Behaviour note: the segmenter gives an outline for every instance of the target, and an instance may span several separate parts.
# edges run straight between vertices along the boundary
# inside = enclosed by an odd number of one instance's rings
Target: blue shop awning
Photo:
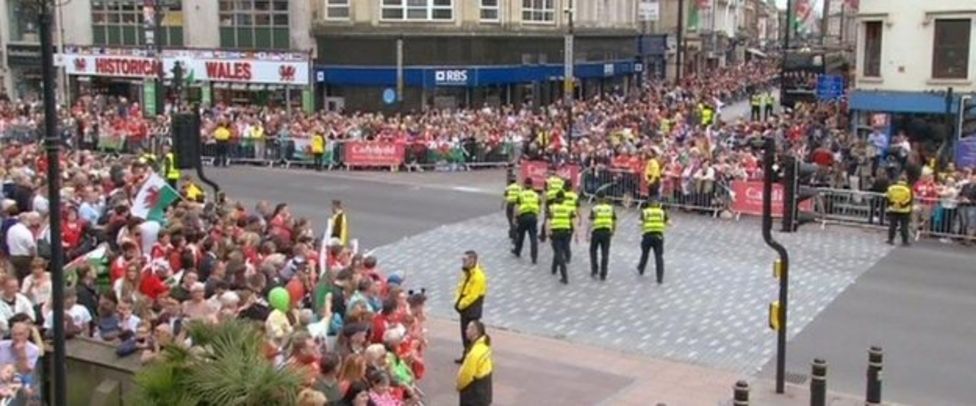
[[[946,113],[946,97],[944,93],[926,92],[869,91],[863,90],[854,90],[851,95],[849,105],[852,110],[897,113],[942,114]],[[955,95],[950,112],[956,112],[958,108],[958,95]]]

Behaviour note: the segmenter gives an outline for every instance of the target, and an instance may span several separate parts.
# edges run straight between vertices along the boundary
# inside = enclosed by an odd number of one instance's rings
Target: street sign
[[[396,92],[393,88],[388,88],[384,90],[382,97],[385,104],[390,105],[395,103],[397,97]]]
[[[846,89],[844,78],[836,75],[819,75],[817,82],[817,87],[816,92],[818,100],[835,100],[845,95]]]
[[[660,5],[659,0],[641,0],[638,11],[639,13],[640,21],[650,21],[655,22],[659,20],[660,10]]]

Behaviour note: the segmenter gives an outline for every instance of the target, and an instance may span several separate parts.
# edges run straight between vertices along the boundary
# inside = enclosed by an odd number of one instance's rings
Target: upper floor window
[[[480,0],[480,21],[486,21],[495,22],[499,21],[500,11],[499,0]]]
[[[234,48],[275,49],[290,49],[289,16],[289,0],[219,0],[220,38],[221,47]]]
[[[161,1],[159,11],[161,29],[159,30],[160,38],[156,38],[156,31],[147,32],[146,18],[154,18],[156,10],[147,10],[143,0],[93,0],[91,4],[93,39],[94,45],[108,45],[141,46],[148,44],[147,36],[152,36],[152,43],[166,46],[183,47],[183,28],[182,1],[177,0]]]
[[[344,20],[350,18],[350,0],[325,0],[326,14],[325,12],[326,19],[339,20]]]
[[[865,28],[863,58],[863,76],[868,77],[881,77],[881,62],[882,40],[883,25],[882,21],[868,21],[863,24]]]
[[[534,22],[551,23],[555,22],[555,13],[554,0],[522,0],[522,20],[525,22]]]
[[[968,79],[972,21],[968,19],[936,19],[935,24],[935,29],[933,49],[932,78],[941,79]]]
[[[22,42],[39,42],[38,19],[36,14],[30,6],[28,0],[13,0],[7,2],[8,11],[9,31],[8,41]],[[0,32],[0,36],[4,35]]]
[[[381,20],[444,21],[453,20],[453,0],[379,0],[381,3]]]

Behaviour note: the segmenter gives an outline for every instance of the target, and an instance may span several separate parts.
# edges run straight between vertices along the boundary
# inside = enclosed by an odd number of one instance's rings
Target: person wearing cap
[[[348,231],[348,221],[340,200],[332,200],[332,215],[330,219],[332,226],[332,230],[330,238],[338,238],[342,245],[343,246],[347,246],[349,242]]]
[[[506,216],[509,227],[508,234],[510,240],[514,243],[516,231],[515,214],[515,209],[517,205],[519,197],[522,191],[522,187],[519,185],[515,176],[508,176],[508,184],[504,193],[503,207],[505,208]]]
[[[538,217],[540,210],[540,198],[538,193],[533,189],[531,178],[526,178],[524,182],[524,187],[519,196],[517,204],[518,224],[516,232],[515,246],[511,252],[517,257],[520,257],[526,234],[528,234],[530,243],[530,253],[533,266],[537,262],[538,248]]]
[[[599,274],[600,280],[606,280],[608,270],[609,252],[611,239],[615,229],[617,218],[614,207],[609,204],[608,200],[603,192],[599,192],[597,197],[599,202],[590,211],[589,236],[590,243],[589,248],[591,271],[591,278],[596,278]],[[598,267],[597,256],[598,249],[600,252],[601,257]]]
[[[668,220],[668,215],[661,206],[659,201],[651,199],[647,202],[641,213],[642,229],[641,255],[637,270],[642,277],[644,274],[650,250],[654,250],[656,277],[657,284],[663,284],[664,266],[663,254],[664,242],[664,233]]]
[[[566,263],[568,247],[573,233],[572,223],[575,216],[575,209],[567,204],[565,204],[565,197],[562,191],[558,191],[555,195],[547,209],[546,221],[550,234],[551,245],[553,250],[553,255],[551,267],[551,273],[554,275],[559,271],[561,277],[560,282],[564,284],[568,284],[567,266]]]
[[[455,363],[460,364],[470,349],[471,342],[465,332],[469,322],[480,320],[482,316],[484,302],[487,291],[486,277],[475,251],[467,251],[462,259],[462,277],[459,281],[456,291],[454,308],[460,314],[460,327],[463,346],[462,358],[455,359]]]

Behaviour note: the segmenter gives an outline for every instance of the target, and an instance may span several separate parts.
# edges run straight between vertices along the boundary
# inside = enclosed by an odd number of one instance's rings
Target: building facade
[[[561,98],[563,93],[564,36],[570,28],[569,0],[323,0],[315,13],[312,31],[318,43],[315,72],[319,95],[327,109],[417,109],[423,107],[452,107],[530,103],[538,106]],[[576,42],[573,47],[577,96],[627,89],[643,66],[635,61],[638,43],[637,0],[597,1],[577,0],[571,17]],[[402,40],[403,91],[397,101],[397,42]]]
[[[55,59],[63,74],[63,94],[71,99],[83,94],[108,94],[149,103],[153,97],[154,86],[147,86],[158,74],[160,67],[170,76],[172,68],[178,60],[186,70],[188,95],[191,101],[237,103],[247,101],[296,105],[312,99],[310,62],[316,49],[310,33],[311,2],[284,0],[74,0],[60,3],[55,9],[60,26],[54,29],[55,42],[65,48]],[[37,44],[36,28],[26,23],[16,28],[10,24],[3,49],[7,52],[4,86],[15,97],[26,97],[29,88],[39,88],[39,45],[35,45],[38,57],[27,60],[11,59],[9,51],[16,51],[30,43]],[[0,15],[3,21],[31,21],[37,18],[25,14],[20,4],[30,0],[0,0],[7,15]],[[23,71],[22,77],[36,78],[35,82],[18,79],[18,68]],[[19,68],[36,61],[36,75],[31,67]],[[165,50],[158,56],[157,44]],[[161,24],[158,33],[154,28],[157,21]]]
[[[909,126],[919,127],[921,123],[928,123],[928,133],[959,136],[953,128],[940,128],[947,114],[959,114],[960,96],[973,96],[976,91],[976,52],[973,47],[976,16],[976,3],[970,0],[948,0],[921,3],[910,0],[861,0],[857,16],[856,67],[856,84],[850,99],[850,107],[855,112],[857,121],[864,129],[883,127],[887,132],[910,131]],[[949,87],[953,90],[949,98]]]

